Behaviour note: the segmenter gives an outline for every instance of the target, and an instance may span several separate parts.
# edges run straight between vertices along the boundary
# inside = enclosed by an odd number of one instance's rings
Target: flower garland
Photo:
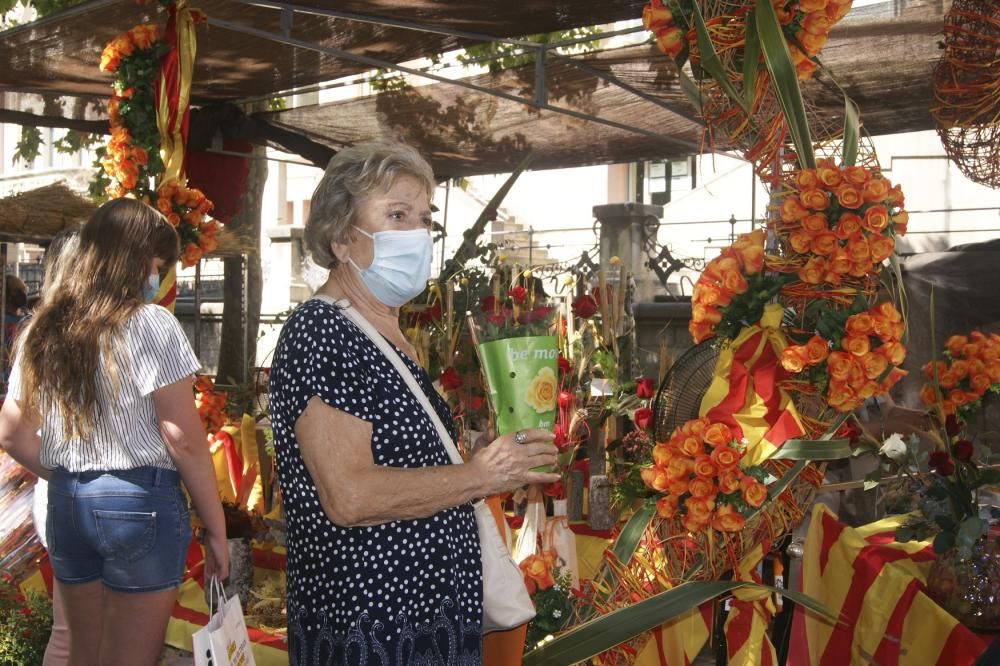
[[[954,415],[964,423],[980,408],[982,398],[988,390],[1000,394],[1000,335],[993,333],[988,336],[977,330],[967,335],[953,335],[945,343],[947,361],[931,361],[923,366],[923,374],[931,383],[924,384],[920,393],[920,399],[927,407],[938,403],[937,391],[934,386],[935,374],[941,394],[941,404],[945,415]]]
[[[773,297],[784,282],[784,277],[764,272],[765,258],[764,243],[765,235],[763,229],[757,229],[750,233],[740,235],[732,245],[724,250],[706,266],[693,290],[692,299],[692,317],[689,323],[689,331],[695,342],[699,343],[716,335],[724,339],[733,339],[743,326],[754,323],[760,319],[764,307]]]
[[[175,180],[160,184],[159,189],[154,189],[154,184],[166,171],[160,155],[160,136],[157,123],[154,87],[161,59],[170,48],[161,41],[158,28],[151,24],[141,24],[113,38],[102,50],[100,70],[114,75],[113,93],[107,104],[111,138],[99,159],[104,176],[98,175],[105,196],[112,198],[131,196],[158,208],[177,229],[181,242],[181,261],[183,267],[193,266],[203,255],[217,249],[220,222],[207,216],[213,206],[203,193]]]
[[[814,60],[828,39],[829,30],[849,12],[853,0],[772,0],[779,23],[788,45],[798,80],[805,81],[812,77],[816,68]],[[692,0],[669,0],[666,6],[662,0],[651,0],[643,9],[643,26],[653,33],[658,47],[667,55],[676,60],[688,55],[695,64],[699,61],[697,33],[692,16],[694,12]],[[753,6],[753,2],[744,2],[742,7],[730,9],[732,15],[728,21],[708,21],[708,27],[717,51],[733,48],[741,48],[745,45],[746,23],[745,16]]]
[[[714,423],[705,418],[690,420],[675,430],[668,441],[657,443],[652,450],[652,465],[642,469],[641,476],[646,486],[661,495],[656,504],[657,514],[662,518],[678,521],[684,530],[693,534],[709,529],[733,533],[743,529],[747,516],[754,509],[761,507],[768,498],[768,491],[763,482],[767,473],[759,466],[740,469],[743,450],[740,432],[722,423]]]

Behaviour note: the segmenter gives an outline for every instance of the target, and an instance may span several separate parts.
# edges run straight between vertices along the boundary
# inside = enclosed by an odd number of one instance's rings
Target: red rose
[[[479,396],[473,396],[470,400],[470,409],[474,411],[478,411],[482,407],[483,403],[483,398]]]
[[[557,398],[557,403],[559,407],[564,409],[570,407],[573,403],[573,396],[571,392],[567,391],[559,391]]]
[[[463,383],[462,379],[458,373],[452,366],[443,371],[439,377],[439,382],[443,389],[448,390],[448,391],[457,389],[461,387]]]
[[[855,444],[862,434],[861,428],[853,421],[846,421],[840,428],[835,435],[840,438],[848,439],[851,444]]]
[[[638,398],[643,399],[648,399],[653,397],[654,393],[654,382],[652,378],[645,377],[641,377],[636,380],[636,388],[635,393]]]
[[[575,299],[572,304],[572,309],[574,316],[581,318],[588,318],[594,315],[598,309],[598,303],[591,295],[584,295]]]
[[[557,448],[562,449],[567,444],[568,440],[564,427],[558,424],[556,424],[553,429],[554,438],[553,443]]]
[[[560,374],[565,374],[569,373],[571,369],[571,365],[569,361],[564,356],[560,354],[557,361],[558,369]]]
[[[496,313],[487,314],[485,318],[489,322],[498,327],[503,327],[507,322],[507,318],[506,313],[500,312]]]
[[[969,462],[972,458],[974,454],[974,447],[971,441],[967,440],[959,440],[954,445],[953,451],[955,459],[956,459],[962,462]]]
[[[633,415],[633,420],[637,428],[644,430],[649,428],[651,424],[653,414],[651,408],[645,407],[636,410]]]
[[[499,311],[501,303],[492,295],[491,296],[487,296],[480,299],[480,307],[483,312],[490,313]]]
[[[954,414],[948,414],[945,423],[945,428],[948,435],[954,437],[961,431],[961,425]]]
[[[524,287],[516,286],[509,291],[508,294],[511,298],[513,302],[519,305],[523,303],[527,297],[527,291]]]
[[[558,499],[564,497],[564,488],[561,481],[557,481],[546,485],[543,489],[543,493],[544,495]]]
[[[951,459],[946,452],[936,451],[931,453],[929,459],[929,466],[940,474],[946,476],[951,475],[954,471],[954,465]]]

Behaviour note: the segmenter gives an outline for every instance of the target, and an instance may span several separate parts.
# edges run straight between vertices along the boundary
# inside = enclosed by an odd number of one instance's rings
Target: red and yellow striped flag
[[[759,324],[744,328],[731,344],[723,349],[716,366],[715,375],[701,403],[700,416],[731,426],[739,426],[748,442],[743,461],[748,466],[757,465],[771,456],[786,440],[801,436],[805,432],[796,408],[785,391],[779,388],[780,382],[789,376],[780,363],[781,352],[788,344],[780,329],[783,311],[781,305],[773,304],[767,306]]]
[[[935,556],[929,543],[894,542],[894,531],[905,517],[893,516],[860,528],[851,528],[841,524],[824,505],[816,505],[813,511],[802,562],[801,590],[840,617],[840,623],[834,624],[800,607],[796,607],[788,661],[789,666],[858,666],[871,664],[913,666],[971,666],[993,638],[975,634],[959,623],[925,594],[926,577]]]

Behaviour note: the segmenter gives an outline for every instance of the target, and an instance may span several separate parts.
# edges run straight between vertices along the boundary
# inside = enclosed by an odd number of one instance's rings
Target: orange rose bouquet
[[[652,464],[641,470],[641,477],[647,488],[659,494],[655,509],[660,517],[675,521],[684,531],[693,534],[709,529],[733,533],[743,529],[747,516],[754,510],[761,507],[768,498],[768,490],[764,482],[768,473],[760,466],[744,468],[741,464],[743,449],[740,431],[721,423],[712,423],[706,417],[689,421],[674,431],[668,441],[657,443],[652,449]]]
[[[756,323],[760,319],[765,305],[772,300],[787,278],[781,275],[765,272],[764,230],[757,229],[749,233],[740,235],[732,245],[721,252],[719,256],[708,263],[695,286],[692,295],[692,316],[688,329],[695,342],[699,343],[714,336],[724,339],[733,339],[744,326]]]
[[[186,183],[173,180],[156,187],[155,182],[164,175],[165,168],[160,155],[160,135],[157,122],[154,89],[160,61],[168,47],[161,42],[157,26],[144,23],[118,35],[105,46],[101,60],[100,70],[114,75],[113,94],[107,105],[111,137],[106,146],[98,151],[102,172],[90,189],[93,195],[114,198],[131,196],[154,206],[177,228],[181,243],[181,262],[184,267],[193,266],[203,255],[216,250],[219,222],[206,216],[213,204],[200,191],[186,187]]]
[[[829,30],[847,14],[851,7],[853,0],[771,0],[790,52],[798,80],[809,80],[817,67],[812,58],[817,56],[828,39]],[[696,64],[700,62],[694,16],[693,0],[651,0],[644,8],[642,18],[644,27],[653,33],[658,47],[667,55],[681,63],[688,57]],[[755,6],[752,0],[729,3],[726,16],[713,18],[706,15],[706,22],[715,49],[719,52],[734,48],[742,49],[745,43],[746,27],[746,14]]]
[[[201,191],[187,186],[177,181],[169,181],[162,185],[156,194],[156,207],[177,230],[180,237],[181,254],[180,259],[183,267],[193,266],[203,255],[211,252],[217,248],[218,244],[217,236],[220,226],[217,220],[207,217],[207,213],[212,209],[213,205]]]
[[[894,253],[896,237],[905,234],[908,221],[902,191],[876,170],[853,166],[839,168],[828,160],[820,160],[816,169],[804,169],[793,172],[784,183],[785,192],[778,211],[778,219],[770,226],[781,242],[786,260],[782,270],[795,275],[809,289],[855,285],[873,280],[881,264]]]
[[[945,346],[945,360],[933,361],[924,365],[923,372],[929,383],[924,384],[920,393],[921,400],[927,407],[937,404],[937,392],[934,387],[935,375],[941,395],[941,405],[945,415],[954,415],[963,423],[980,408],[983,395],[988,391],[1000,394],[1000,336],[994,333],[988,336],[977,330],[967,335],[954,335],[947,340]]]
[[[153,85],[160,59],[168,48],[160,41],[158,28],[151,24],[142,24],[114,37],[102,51],[100,66],[101,71],[113,74],[112,95],[107,106],[111,137],[106,147],[98,152],[99,163],[106,177],[98,180],[94,194],[116,198],[130,194],[149,202],[152,196],[152,180],[165,169],[159,155],[159,131],[157,126]]]
[[[826,311],[817,320],[818,334],[813,334],[800,344],[791,344],[782,351],[781,366],[794,376],[792,381],[802,390],[802,384],[814,387],[828,406],[839,412],[853,412],[865,399],[886,392],[907,374],[899,368],[905,358],[906,351],[900,340],[904,328],[903,317],[891,302],[883,302],[869,309],[854,313],[850,311]],[[803,337],[801,332],[792,332],[791,337]]]

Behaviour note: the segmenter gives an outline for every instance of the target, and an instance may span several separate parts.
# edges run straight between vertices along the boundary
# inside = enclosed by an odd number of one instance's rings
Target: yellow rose
[[[543,367],[533,379],[526,392],[525,401],[539,413],[556,410],[556,396],[558,388],[557,378],[553,369],[549,367]]]

